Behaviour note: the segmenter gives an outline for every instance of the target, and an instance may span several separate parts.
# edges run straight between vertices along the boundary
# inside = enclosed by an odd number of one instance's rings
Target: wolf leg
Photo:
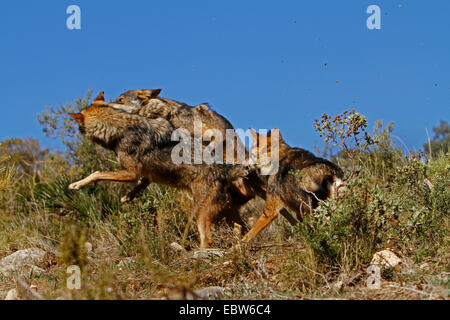
[[[264,213],[259,217],[250,230],[244,237],[241,241],[247,242],[251,241],[255,237],[263,230],[278,216],[279,212],[283,205],[280,199],[276,196],[267,194],[266,207]]]
[[[134,183],[134,184],[138,183],[139,177],[138,172],[123,170],[112,172],[102,172],[98,171],[93,173],[87,177],[79,181],[73,183],[69,185],[69,189],[73,190],[77,190],[97,181],[109,181],[113,182]]]
[[[132,189],[131,191],[121,198],[121,202],[123,203],[132,201],[138,194],[145,190],[150,183],[150,182],[147,178],[143,177],[145,178],[141,178],[137,186]]]
[[[196,214],[197,222],[197,227],[199,232],[200,238],[200,248],[202,249],[209,248],[211,241],[211,232],[210,228],[212,220],[211,216],[213,212],[212,212],[210,207],[207,202],[200,207]]]
[[[222,200],[220,196],[220,189],[217,185],[211,187],[206,197],[197,208],[195,215],[197,220],[197,225],[200,236],[200,248],[202,249],[209,248],[211,241],[211,232],[210,227],[212,222],[216,217],[223,209],[227,202]],[[199,198],[194,195],[194,199]]]

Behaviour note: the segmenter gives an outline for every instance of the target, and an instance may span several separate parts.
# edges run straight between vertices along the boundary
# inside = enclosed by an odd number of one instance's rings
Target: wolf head
[[[120,109],[130,113],[137,113],[142,106],[147,104],[150,100],[155,98],[159,96],[161,89],[153,89],[151,90],[134,90],[128,91],[119,96],[114,102],[110,104],[112,106],[118,109]]]
[[[100,144],[109,149],[111,145],[126,128],[140,123],[140,116],[138,120],[132,115],[121,110],[115,109],[112,105],[107,103],[104,98],[104,92],[102,91],[89,106],[77,113],[69,113],[70,116],[77,121],[79,125],[79,129],[81,133],[95,142]]]

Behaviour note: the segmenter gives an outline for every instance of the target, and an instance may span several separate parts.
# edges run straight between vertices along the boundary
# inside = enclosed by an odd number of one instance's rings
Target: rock
[[[10,290],[9,290],[5,298],[5,300],[19,300],[19,295],[17,289],[12,289]]]
[[[224,295],[226,294],[226,289],[217,286],[213,286],[211,287],[207,287],[202,289],[196,290],[194,292],[197,297],[201,299],[207,299],[209,300],[214,299],[218,299]]]
[[[240,238],[242,234],[242,225],[238,224],[239,223],[234,223],[233,232],[233,233],[236,237]]]
[[[170,247],[176,251],[183,252],[185,252],[186,251],[184,247],[183,247],[179,244],[176,242],[172,242],[170,245]]]
[[[46,253],[44,250],[37,248],[30,248],[28,249],[20,250],[0,260],[0,273],[5,276],[9,276],[13,271],[19,270],[23,267],[29,265],[39,265],[43,263],[45,258]]]
[[[86,242],[84,245],[86,250],[88,254],[91,254],[92,252],[93,247],[91,243],[90,242]]]
[[[447,283],[449,279],[450,273],[450,272],[443,272],[438,275],[437,274],[437,279],[444,283]]]
[[[374,254],[373,258],[371,262],[371,265],[377,265],[381,267],[390,268],[394,268],[398,265],[402,263],[402,260],[390,250],[389,249],[385,249]]]
[[[221,257],[223,256],[225,252],[221,250],[215,249],[201,249],[194,252],[193,257],[195,259],[210,259],[214,257]]]

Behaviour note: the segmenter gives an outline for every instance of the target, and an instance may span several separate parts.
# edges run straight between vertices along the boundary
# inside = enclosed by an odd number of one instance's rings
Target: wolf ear
[[[149,97],[151,98],[155,98],[155,97],[159,96],[160,93],[162,89],[159,88],[159,89],[150,90],[151,92]]]
[[[105,101],[104,96],[104,91],[103,91],[93,100],[96,101],[100,101],[104,102]]]
[[[142,90],[142,91],[138,93],[138,97],[144,100],[146,99],[150,99],[158,97],[162,89],[155,89],[151,90]]]
[[[80,113],[69,113],[69,117],[70,116],[74,119],[81,125],[84,123],[84,115]]]

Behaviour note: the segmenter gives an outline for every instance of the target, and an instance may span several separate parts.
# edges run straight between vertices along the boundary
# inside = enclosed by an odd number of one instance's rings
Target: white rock
[[[216,286],[212,286],[214,287],[208,287],[194,291],[195,295],[196,295],[201,299],[217,299],[226,294],[226,289]]]
[[[92,253],[93,246],[92,245],[90,242],[86,242],[84,245],[86,250],[88,254]]]
[[[373,258],[371,262],[372,265],[377,265],[381,267],[393,268],[402,263],[402,260],[390,250],[389,249],[385,249],[374,254]]]
[[[44,250],[37,248],[30,248],[28,249],[20,250],[0,260],[0,272],[5,276],[9,276],[11,272],[19,269],[24,266],[29,265],[38,265],[44,262],[46,252]]]
[[[17,289],[13,289],[9,290],[5,298],[5,300],[17,300],[19,299],[19,295]]]
[[[184,247],[183,247],[179,244],[176,242],[172,242],[170,245],[170,247],[176,251],[184,252],[186,251]]]

